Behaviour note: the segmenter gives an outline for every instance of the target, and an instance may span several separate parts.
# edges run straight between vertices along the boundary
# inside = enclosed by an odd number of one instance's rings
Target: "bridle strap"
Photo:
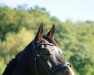
[[[45,62],[41,59],[39,54],[38,53],[37,49],[35,49],[39,46],[42,45],[46,45],[55,46],[52,44],[43,44],[39,43],[36,47],[36,48],[32,47],[34,48],[33,51],[35,51],[35,65],[36,71],[36,75],[38,75],[38,70],[37,65],[37,61],[38,59],[41,64],[49,74],[50,75],[52,75],[52,73],[51,69],[48,68]],[[34,44],[33,43],[33,45],[34,45]],[[50,72],[49,73],[49,71],[50,71]]]
[[[37,67],[37,57],[35,57],[35,67],[36,75],[38,74],[37,71],[38,70]]]
[[[50,70],[49,68],[43,60],[38,56],[38,59],[40,63],[49,74],[49,75],[53,75],[52,74],[51,68]]]

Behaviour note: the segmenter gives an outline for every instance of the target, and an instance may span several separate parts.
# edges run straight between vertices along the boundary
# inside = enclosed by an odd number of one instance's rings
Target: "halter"
[[[36,71],[36,75],[38,75],[37,61],[38,59],[40,63],[43,67],[49,74],[50,75],[52,75],[57,71],[64,68],[67,68],[71,65],[68,63],[63,63],[57,66],[56,66],[52,69],[49,68],[48,64],[44,61],[43,60],[40,56],[42,56],[38,53],[38,49],[37,48],[41,45],[46,45],[55,46],[55,45],[51,43],[47,44],[42,44],[44,43],[39,42],[37,46],[35,48],[34,42],[35,41],[32,42],[33,48],[33,52],[35,52],[35,59],[34,57],[35,61],[35,65]]]

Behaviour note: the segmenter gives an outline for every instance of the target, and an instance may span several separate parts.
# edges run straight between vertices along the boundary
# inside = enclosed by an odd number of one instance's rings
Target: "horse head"
[[[44,71],[44,74],[47,75],[74,75],[74,73],[69,63],[68,63],[63,59],[62,55],[62,51],[59,47],[56,41],[55,40],[55,25],[53,25],[49,32],[48,31],[47,35],[43,35],[43,23],[39,28],[39,29],[35,38],[32,43],[33,43],[33,47],[35,52],[35,59],[37,60],[34,60],[39,62],[37,63],[36,64],[36,71],[38,74],[38,70],[42,69],[41,71]],[[41,66],[41,68],[39,69],[38,68]],[[37,66],[38,63],[39,66]]]

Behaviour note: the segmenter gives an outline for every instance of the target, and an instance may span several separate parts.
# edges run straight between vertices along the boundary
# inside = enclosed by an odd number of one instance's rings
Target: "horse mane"
[[[17,62],[13,57],[9,63],[8,63],[6,68],[2,75],[12,75],[12,73],[16,65],[16,61]]]
[[[2,75],[12,75],[12,73],[16,66],[17,62],[20,58],[23,52],[22,50],[21,52],[16,55],[14,59],[13,57],[7,65]]]

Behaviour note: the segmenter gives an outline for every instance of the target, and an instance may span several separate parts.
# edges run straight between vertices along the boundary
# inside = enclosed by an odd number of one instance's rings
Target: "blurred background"
[[[38,28],[43,21],[44,25],[45,33],[46,34],[54,23],[56,26],[56,32],[55,36],[58,42],[60,47],[63,51],[63,56],[65,60],[71,63],[76,75],[94,75],[94,0],[0,0],[0,75],[2,75],[3,72],[7,64],[11,59],[11,58],[15,57],[16,54],[24,49],[32,40],[36,34]]]

